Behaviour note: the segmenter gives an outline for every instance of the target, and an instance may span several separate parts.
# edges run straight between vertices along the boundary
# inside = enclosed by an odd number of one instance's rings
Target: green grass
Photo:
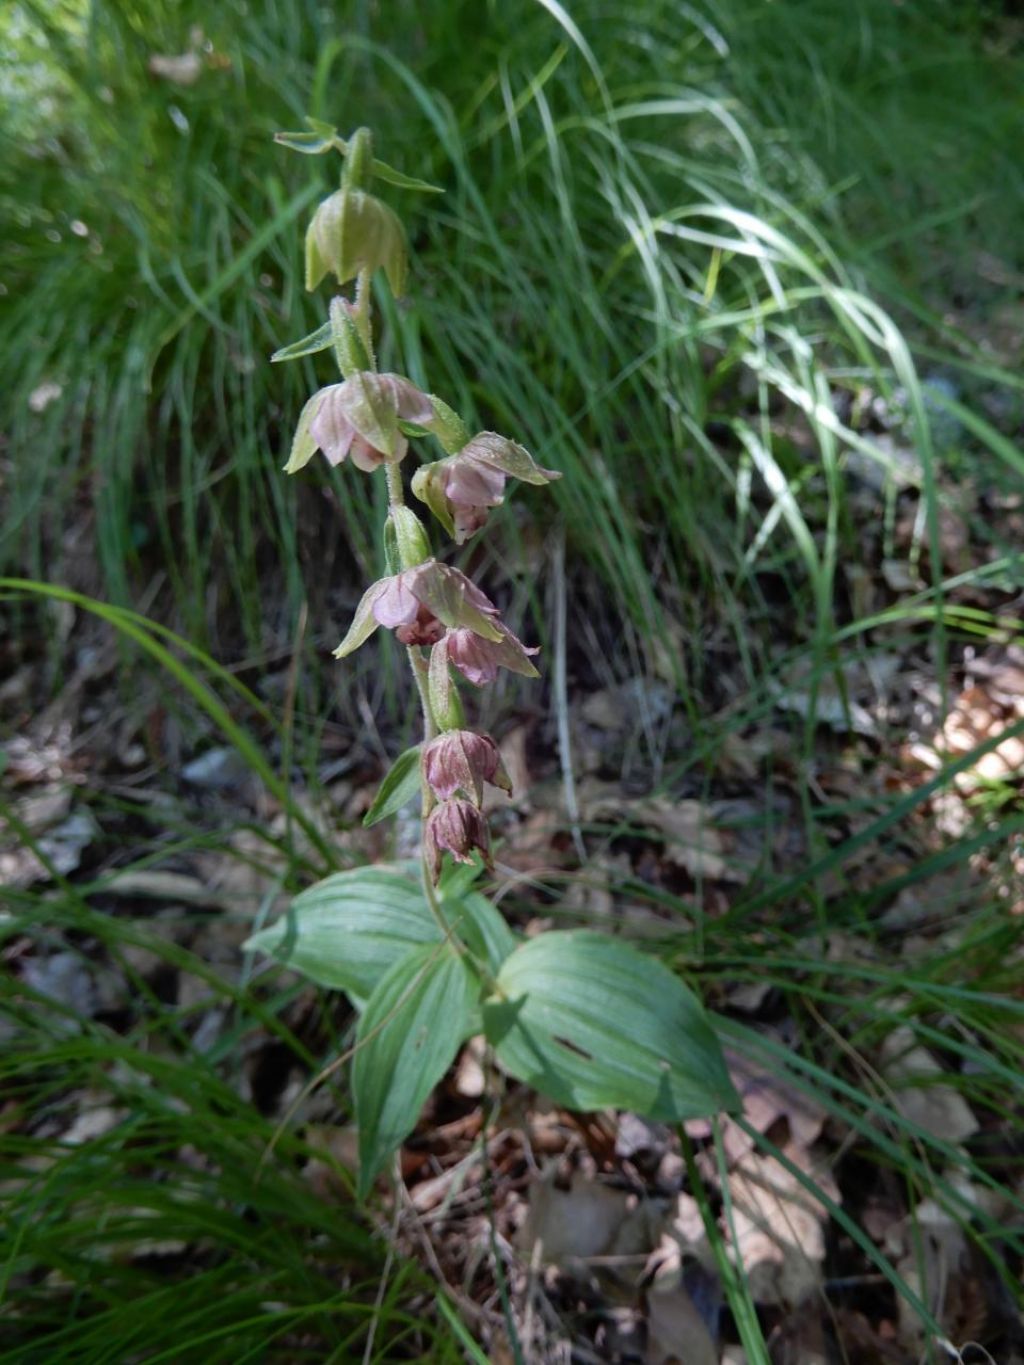
[[[813,699],[842,667],[913,640],[943,689],[965,644],[1021,636],[1020,622],[970,596],[986,583],[1011,603],[1023,577],[1016,543],[1000,525],[976,526],[994,560],[952,576],[938,554],[939,510],[959,482],[1019,490],[1021,379],[984,343],[987,319],[1012,300],[1020,274],[1019,68],[996,16],[982,7],[858,0],[839,22],[831,0],[641,5],[424,3],[282,5],[20,0],[0,21],[18,63],[0,119],[12,145],[0,168],[0,351],[4,364],[1,558],[12,620],[46,638],[48,618],[32,606],[46,590],[119,632],[127,670],[157,670],[180,713],[234,746],[292,816],[292,836],[266,853],[288,885],[304,884],[335,857],[290,793],[296,774],[315,799],[323,726],[361,733],[360,688],[398,751],[410,699],[389,653],[361,655],[341,680],[325,660],[364,581],[381,570],[381,492],[346,470],[286,480],[279,470],[302,401],[331,374],[323,356],[271,367],[268,355],[320,323],[324,305],[301,292],[301,228],[331,169],[273,146],[270,135],[312,113],[348,128],[370,123],[389,162],[445,187],[445,196],[392,195],[411,230],[415,262],[408,302],[378,298],[387,320],[380,355],[481,423],[513,434],[564,474],[548,506],[515,497],[475,566],[553,655],[553,594],[569,594],[569,670],[584,680],[646,672],[670,679],[694,733],[687,750],[652,753],[669,791],[708,787],[722,752],[764,722],[794,664],[805,669]],[[210,978],[232,1021],[214,1058],[196,1051],[187,1013],[140,995],[128,1031],[75,1022],[6,983],[3,1010],[15,1030],[4,1079],[35,1137],[3,1139],[14,1214],[7,1263],[16,1359],[131,1359],[361,1359],[374,1320],[376,1358],[461,1359],[451,1331],[409,1310],[425,1286],[407,1265],[381,1283],[382,1252],[347,1205],[312,1207],[294,1134],[254,1179],[272,1125],[238,1096],[239,1054],[249,1031],[274,1032],[298,1069],[312,1070],[337,1050],[330,1028],[311,1045],[282,1023],[290,997]],[[875,1159],[973,1222],[975,1240],[1001,1275],[1020,1238],[985,1211],[968,1211],[948,1169],[955,1156],[978,1187],[1006,1180],[982,1151],[955,1155],[914,1129],[852,1061],[900,1022],[958,1062],[967,1100],[1007,1125],[1006,1080],[1022,1067],[1008,967],[1021,936],[995,892],[972,910],[963,945],[904,964],[874,915],[901,887],[882,875],[867,894],[845,878],[855,858],[916,847],[929,796],[953,782],[950,768],[911,794],[824,809],[800,781],[807,868],[760,871],[754,890],[721,919],[703,915],[666,950],[711,993],[747,975],[771,980],[806,1033],[793,1054],[736,1028],[734,1044],[787,1069]],[[922,515],[913,549],[930,578],[920,590],[858,620],[845,569],[861,562],[863,527],[851,502],[850,451],[889,464],[873,432],[847,416],[864,392],[890,399],[919,458]],[[17,893],[2,935],[114,953],[145,929],[93,906],[90,888],[63,882],[51,894]],[[963,836],[912,865],[911,879],[964,867],[982,854],[1000,875],[1020,820],[1016,791],[1003,787]],[[101,1139],[69,1150],[60,1143],[61,1118],[88,1088],[125,1113]],[[215,58],[189,88],[149,76],[148,56],[184,52],[192,23],[203,23]],[[148,1233],[206,1247],[201,1271],[129,1264],[143,1211]],[[259,686],[272,661],[300,642],[294,715],[274,716]],[[810,774],[822,743],[812,712],[791,726],[796,771]],[[821,964],[823,936],[840,928],[857,937],[869,959]],[[113,855],[145,865],[167,855],[159,834]],[[717,689],[724,659],[743,694],[728,708]],[[731,1278],[735,1317],[754,1330],[741,1279]],[[921,373],[953,378],[954,399],[936,398]],[[206,846],[211,832],[185,828],[174,848]],[[48,381],[62,390],[40,413],[28,401]],[[880,503],[883,542],[892,543],[892,494]],[[66,540],[72,527],[96,553],[92,566]],[[660,909],[688,921],[695,907],[667,897]],[[196,1170],[179,1157],[202,1134]],[[564,526],[566,576],[554,582]],[[827,1007],[836,1036],[815,1027]]]

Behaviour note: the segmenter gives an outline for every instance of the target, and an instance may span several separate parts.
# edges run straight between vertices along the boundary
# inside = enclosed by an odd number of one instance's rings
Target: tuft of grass
[[[425,308],[395,313],[385,364],[399,358],[482,422],[523,426],[544,456],[562,465],[561,505],[589,529],[572,550],[595,563],[636,630],[681,596],[683,627],[698,639],[720,617],[758,611],[758,558],[780,546],[786,587],[820,618],[823,584],[787,505],[824,478],[829,518],[841,527],[841,489],[826,433],[812,428],[799,480],[763,428],[769,410],[813,411],[824,391],[907,384],[909,362],[895,334],[858,294],[862,280],[901,281],[896,302],[928,298],[927,271],[864,245],[867,216],[883,240],[926,223],[938,146],[950,168],[948,203],[974,203],[980,189],[993,252],[1000,248],[989,187],[1019,173],[1011,144],[1008,58],[982,51],[969,18],[897,13],[881,0],[860,0],[855,18],[837,25],[828,5],[776,5],[765,15],[719,1],[704,13],[653,2],[622,16],[529,3],[483,12],[460,3],[425,8],[402,0],[375,24],[357,5],[285,13],[267,2],[212,16],[195,4],[138,8],[119,0],[53,8],[22,0],[8,24],[15,51],[42,59],[44,97],[11,102],[15,148],[0,195],[16,226],[3,254],[11,516],[5,529],[6,561],[34,577],[62,577],[65,557],[56,526],[90,514],[105,594],[127,603],[156,567],[168,576],[160,607],[193,638],[233,650],[265,646],[268,563],[294,614],[306,595],[322,620],[325,576],[352,556],[362,577],[379,565],[375,510],[363,482],[327,477],[328,499],[281,481],[276,466],[319,361],[269,368],[267,354],[318,321],[317,304],[302,295],[297,231],[319,187],[309,185],[310,164],[271,147],[269,134],[305,114],[373,123],[390,158],[445,185],[443,199],[409,204]],[[205,25],[200,78],[185,87],[149,74],[149,57],[187,52],[193,24]],[[62,391],[40,414],[27,401],[46,382]],[[938,250],[961,258],[960,241],[931,228]],[[666,590],[651,594],[650,564],[661,564]],[[700,655],[694,651],[687,682],[700,693]],[[805,117],[809,90],[822,110],[821,125]],[[471,32],[473,61],[458,55]],[[707,609],[692,606],[694,580]]]

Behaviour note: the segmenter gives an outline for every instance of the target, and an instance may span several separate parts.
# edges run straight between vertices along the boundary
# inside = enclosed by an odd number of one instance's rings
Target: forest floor
[[[919,480],[911,449],[886,433],[905,476],[897,488],[866,464],[849,470],[862,556],[843,570],[857,619],[877,619],[871,653],[815,679],[799,669],[736,728],[728,720],[745,690],[741,659],[722,647],[705,718],[685,714],[657,665],[623,679],[582,648],[568,657],[564,728],[527,692],[494,718],[514,792],[490,804],[497,845],[495,899],[521,932],[580,922],[630,936],[694,973],[722,1024],[746,1122],[688,1123],[685,1135],[628,1113],[570,1114],[495,1073],[478,1040],[465,1047],[373,1203],[381,1238],[442,1283],[490,1360],[743,1362],[697,1192],[745,1276],[773,1362],[866,1365],[930,1358],[1024,1362],[1024,1328],[1012,1291],[1024,1174],[1021,1097],[981,1063],[985,1029],[948,1009],[958,991],[980,982],[985,1001],[1004,995],[1020,1038],[1024,851],[1024,646],[1014,623],[1019,605],[984,528],[996,520],[1008,539],[1024,535],[1024,496],[954,479],[941,488],[943,577],[992,564],[991,585],[975,572],[945,597],[950,619],[994,622],[975,643],[952,642],[940,677],[934,637],[906,628],[930,568],[918,536]],[[355,1138],[344,1096],[311,1059],[330,1056],[352,1021],[346,1004],[241,951],[251,928],[275,914],[320,855],[295,820],[299,809],[345,864],[399,857],[414,843],[416,822],[361,828],[396,736],[329,723],[320,736],[317,790],[274,791],[250,768],[213,710],[183,732],[163,675],[131,664],[123,635],[70,601],[24,606],[3,639],[4,795],[12,817],[0,857],[4,885],[45,907],[65,889],[116,928],[141,927],[144,939],[93,933],[77,919],[7,940],[4,963],[31,1008],[126,1041],[150,1033],[162,1046],[230,1065],[239,1096],[274,1128],[287,1123],[309,1148],[296,1173],[325,1204],[347,1205]],[[7,1101],[7,1133],[72,1147],[118,1133],[126,1110],[100,1072],[41,1109]],[[175,1282],[210,1254],[206,1243],[165,1233],[121,1253]],[[289,640],[233,673],[288,706],[296,684]],[[671,761],[699,741],[702,727],[727,737],[700,768],[674,778]],[[594,617],[601,589],[581,577],[565,583],[570,621]],[[250,1019],[240,1036],[231,998],[248,991],[274,1005],[274,1028]],[[288,771],[280,738],[256,719],[252,729],[275,771]],[[793,733],[814,710],[813,768],[795,758]],[[861,1099],[852,1106],[823,1098],[832,1067]],[[940,1331],[930,1333],[885,1266],[926,1305]],[[539,548],[538,573],[552,572],[551,545]],[[251,709],[234,696],[227,706],[240,724]],[[909,1172],[898,1158],[909,1146],[919,1159]]]

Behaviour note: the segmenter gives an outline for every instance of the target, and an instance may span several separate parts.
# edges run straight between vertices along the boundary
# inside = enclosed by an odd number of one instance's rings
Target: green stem
[[[390,509],[404,506],[404,490],[399,465],[388,461],[385,465]]]
[[[451,945],[455,952],[461,955],[468,951],[466,946],[458,936],[444,915],[431,878],[424,851],[421,863],[421,877],[425,898],[432,913],[444,937]]]
[[[371,371],[376,371],[376,362],[373,344],[372,325],[372,271],[366,266],[357,271],[354,320],[365,349]]]
[[[430,701],[427,668],[420,647],[408,646],[407,654],[420,701],[423,721],[423,740],[426,745],[437,733],[437,726]],[[445,919],[436,896],[427,862],[425,845],[421,842],[421,858],[424,892],[431,911],[445,936],[460,951],[465,950]],[[404,506],[404,489],[398,464],[385,464],[390,509]],[[422,803],[422,821],[426,821],[435,803],[434,795],[424,775],[421,779]]]

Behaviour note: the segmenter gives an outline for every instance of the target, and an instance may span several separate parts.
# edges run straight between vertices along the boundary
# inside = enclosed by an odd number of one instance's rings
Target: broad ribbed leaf
[[[406,874],[380,865],[333,874],[296,897],[288,913],[250,938],[244,946],[262,951],[321,985],[347,991],[357,1004],[365,1001],[386,971],[415,947],[440,941],[440,930],[424,898],[421,885]]]
[[[484,1032],[496,1050],[497,1061],[510,1073],[570,1109],[625,1108],[655,1120],[675,1121],[734,1108],[739,1102],[728,1074],[719,1043],[698,1000],[671,971],[655,959],[641,954],[620,940],[583,930],[546,933],[522,944],[505,960],[497,979],[497,992],[483,1003]]]
[[[421,746],[417,745],[404,751],[395,761],[383,780],[373,801],[363,820],[364,826],[370,826],[397,812],[421,790],[421,771],[420,762]]]
[[[519,941],[499,911],[487,897],[477,892],[466,890],[460,894],[442,895],[441,907],[446,919],[458,937],[465,942],[475,956],[486,963],[492,973],[498,973],[503,963],[516,948]]]
[[[469,1034],[480,983],[463,956],[458,956],[447,943],[416,948],[395,964],[378,983],[360,1019],[352,1075],[352,1083],[359,1134],[359,1196],[364,1199],[387,1158],[412,1131],[426,1099],[454,1059],[457,1049]]]

